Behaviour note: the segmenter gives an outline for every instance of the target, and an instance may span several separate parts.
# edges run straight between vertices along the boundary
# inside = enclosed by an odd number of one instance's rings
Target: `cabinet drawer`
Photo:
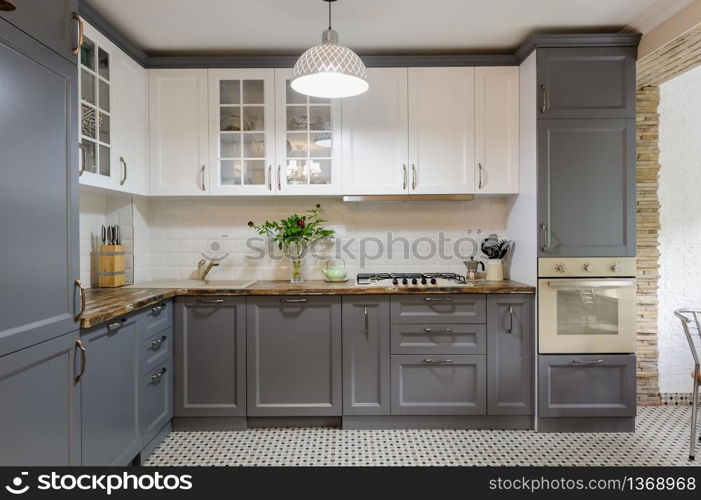
[[[621,417],[634,416],[636,411],[635,354],[625,355],[547,355],[539,356],[539,415],[545,417]]]
[[[140,373],[144,374],[146,372],[163,363],[172,357],[172,329],[168,329],[157,334],[141,342],[140,351]]]
[[[155,435],[161,429],[171,420],[173,412],[172,396],[173,390],[172,379],[172,362],[168,361],[154,368],[141,378],[140,391],[140,426],[143,443],[148,443]]]
[[[486,326],[482,324],[461,324],[443,323],[441,324],[395,324],[391,326],[391,354],[486,354]]]
[[[393,324],[402,323],[420,324],[425,323],[486,323],[486,296],[481,294],[425,294],[427,295],[391,296],[391,320]]]
[[[138,325],[141,340],[147,339],[164,330],[172,328],[173,320],[173,302],[169,300],[154,305],[137,313],[139,324]]]
[[[448,356],[438,355],[393,355],[391,362],[391,409],[393,415],[486,415],[486,358],[481,355],[452,355]]]

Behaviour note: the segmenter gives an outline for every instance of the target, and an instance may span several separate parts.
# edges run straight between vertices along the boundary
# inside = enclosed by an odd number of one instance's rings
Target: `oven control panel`
[[[632,277],[636,276],[636,257],[598,257],[594,258],[548,257],[548,258],[538,258],[538,277]]]

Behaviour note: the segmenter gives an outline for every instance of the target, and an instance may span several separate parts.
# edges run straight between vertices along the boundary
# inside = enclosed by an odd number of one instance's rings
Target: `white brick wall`
[[[660,389],[661,393],[691,392],[691,380],[689,373],[693,366],[691,355],[679,321],[672,315],[675,309],[681,307],[701,306],[701,66],[662,85],[660,107],[660,157],[661,161],[659,195],[661,207],[660,216],[660,277],[658,293],[659,307],[658,321]]]

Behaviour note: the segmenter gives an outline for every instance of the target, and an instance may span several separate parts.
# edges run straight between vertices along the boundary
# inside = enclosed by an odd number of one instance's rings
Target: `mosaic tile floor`
[[[531,431],[404,430],[342,430],[334,428],[278,428],[220,432],[172,432],[150,457],[145,465],[160,466],[453,466],[475,465],[610,466],[701,465],[701,446],[695,463],[688,460],[688,436],[690,408],[677,406],[639,407],[636,433],[612,433],[596,434],[574,433],[538,433]]]

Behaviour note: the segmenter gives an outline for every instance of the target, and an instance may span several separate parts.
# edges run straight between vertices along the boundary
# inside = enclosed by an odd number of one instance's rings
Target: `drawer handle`
[[[436,360],[434,360],[430,358],[427,358],[422,361],[426,364],[435,365],[442,365],[453,364],[454,360],[452,359]]]
[[[300,298],[298,299],[280,299],[280,302],[283,303],[306,303],[308,299],[304,298]]]
[[[572,361],[572,364],[585,365],[594,365],[603,364],[604,361],[601,359],[589,361],[578,360],[576,359]]]
[[[157,314],[158,314],[167,306],[164,304],[163,304],[156,306],[152,307],[152,313]]]
[[[160,348],[167,339],[167,335],[163,335],[160,339],[152,340],[151,345],[152,349],[156,350]]]
[[[116,321],[107,325],[107,329],[112,330],[120,328],[126,320],[127,319],[123,318],[118,321]]]
[[[446,328],[442,330],[437,330],[435,331],[431,328],[424,328],[424,332],[431,334],[438,334],[442,333],[447,334],[453,334],[455,329],[451,328]]]
[[[155,384],[156,383],[160,382],[160,381],[166,372],[167,370],[164,366],[160,371],[155,373],[151,375],[151,382]]]
[[[431,297],[425,297],[424,300],[428,302],[449,302],[454,301],[452,297],[437,298]]]
[[[197,299],[197,302],[201,304],[220,304],[224,302],[224,299],[217,299],[211,300]]]
[[[74,382],[77,383],[81,380],[86,371],[87,365],[87,351],[82,341],[78,339],[79,340],[75,340],[75,345],[81,352],[81,366],[80,371],[74,378]]]

